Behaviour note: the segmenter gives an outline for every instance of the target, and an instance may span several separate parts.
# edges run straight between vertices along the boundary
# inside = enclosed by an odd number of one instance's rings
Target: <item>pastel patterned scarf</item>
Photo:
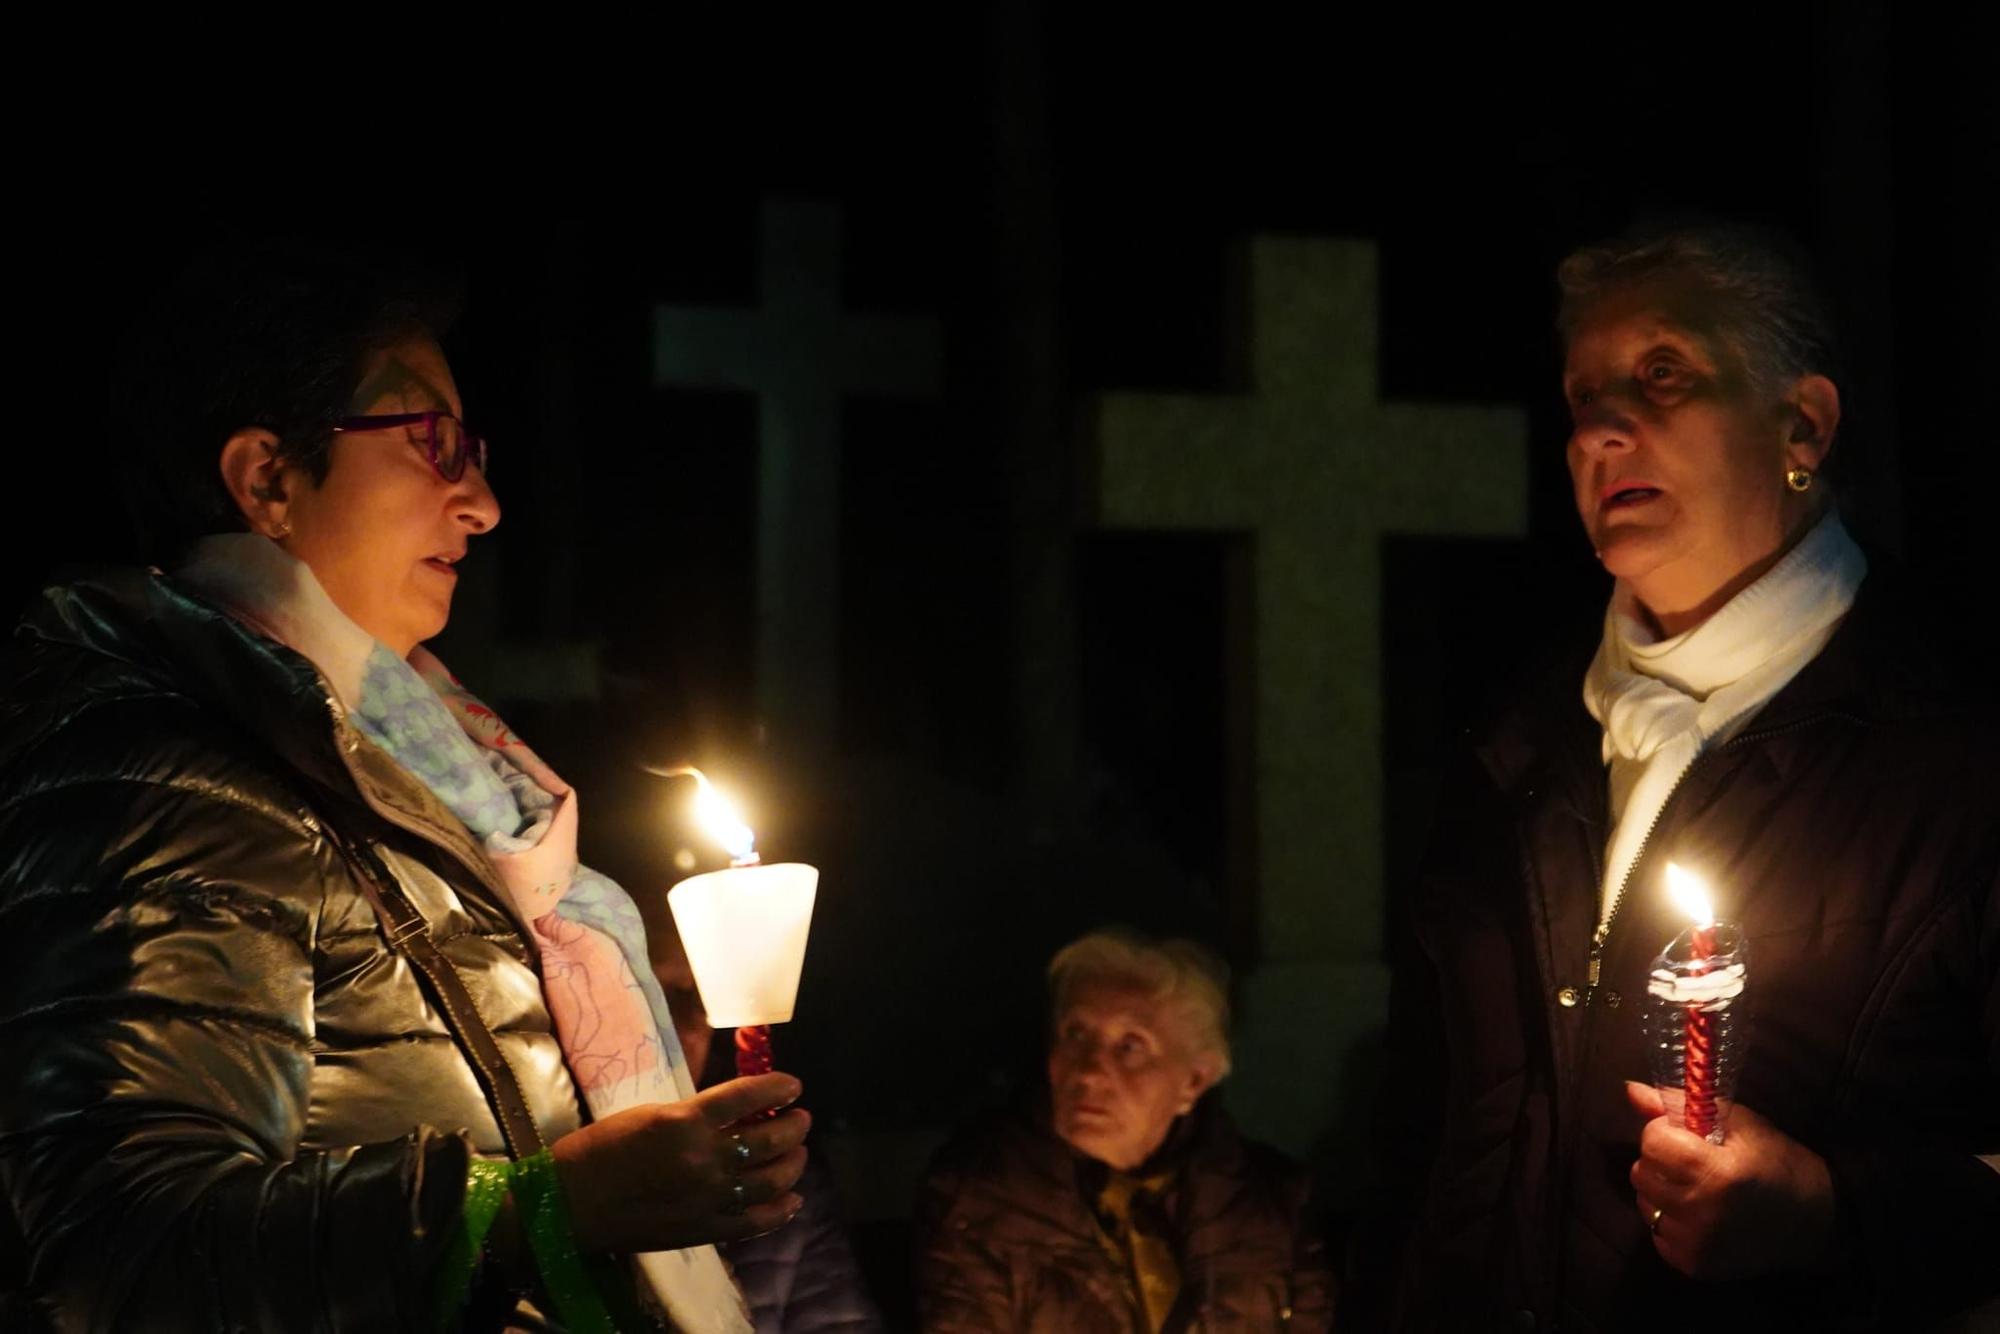
[[[577,793],[420,645],[406,662],[340,612],[307,566],[259,535],[231,534],[201,539],[179,577],[259,631],[311,660],[357,729],[422,782],[481,842],[519,917],[531,924],[540,954],[542,989],[568,1069],[595,1120],[643,1103],[679,1101],[696,1091],[649,958],[639,912],[621,886],[577,861]],[[645,1279],[678,1330],[749,1331],[741,1295],[712,1246],[638,1256]]]

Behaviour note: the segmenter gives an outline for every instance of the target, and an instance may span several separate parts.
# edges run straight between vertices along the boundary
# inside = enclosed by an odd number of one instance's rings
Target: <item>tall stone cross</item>
[[[940,375],[940,337],[936,320],[845,314],[840,307],[840,216],[833,205],[769,201],[762,210],[761,301],[755,309],[657,306],[653,326],[653,383],[658,386],[751,390],[758,397],[758,474],[755,662],[758,711],[774,739],[786,745],[828,745],[836,732],[838,646],[840,425],[842,395],[925,396],[937,392]]]
[[[1525,414],[1514,408],[1381,402],[1377,390],[1377,265],[1373,244],[1346,240],[1256,238],[1250,243],[1251,385],[1247,396],[1108,393],[1096,407],[1101,520],[1117,528],[1211,530],[1251,534],[1254,549],[1255,779],[1260,954],[1265,960],[1363,963],[1379,959],[1383,916],[1381,538],[1386,534],[1512,535],[1526,531]]]

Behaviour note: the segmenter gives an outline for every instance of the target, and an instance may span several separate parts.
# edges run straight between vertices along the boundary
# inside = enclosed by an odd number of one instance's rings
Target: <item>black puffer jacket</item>
[[[1701,756],[1665,807],[1604,941],[1599,985],[1588,978],[1608,802],[1599,731],[1579,700],[1586,654],[1551,675],[1479,738],[1446,794],[1430,872],[1412,916],[1422,959],[1399,975],[1392,1010],[1389,1145],[1410,1199],[1409,1244],[1398,1295],[1401,1328],[1454,1330],[1845,1329],[1917,1330],[2000,1293],[2000,1176],[1975,1156],[2000,1153],[2000,735],[1988,691],[1973,691],[1891,589],[1872,576],[1829,644],[1731,740]],[[1628,1181],[1640,1127],[1621,1085],[1650,1078],[1641,1023],[1650,957],[1686,926],[1656,886],[1667,858],[1703,867],[1749,940],[1753,1027],[1738,1098],[1829,1163],[1839,1211],[1837,1250],[1821,1273],[1702,1285],[1673,1272],[1657,1257]],[[1395,1230],[1393,1210],[1363,1237]]]
[[[1129,1274],[1111,1258],[1079,1181],[1079,1158],[1047,1128],[1046,1116],[1020,1112],[992,1118],[961,1134],[937,1156],[918,1211],[917,1293],[922,1327],[931,1334],[1133,1334],[1138,1329],[1136,1293]],[[1182,1133],[1186,1139],[1169,1207],[1181,1277],[1180,1295],[1164,1326],[1168,1334],[1192,1331],[1323,1331],[1331,1327],[1332,1281],[1321,1242],[1307,1211],[1307,1183],[1302,1170],[1274,1150],[1239,1137],[1213,1094],[1203,1099]]]
[[[404,959],[390,950],[363,887],[324,834],[329,825],[374,850],[426,917],[513,1066],[546,1140],[576,1127],[580,1109],[547,1016],[529,942],[477,845],[426,789],[351,727],[310,664],[159,576],[130,570],[51,590],[30,613],[0,665],[0,1206],[0,1316],[29,1328],[378,1330],[429,1326],[431,1272],[461,1207],[469,1153],[502,1153],[502,1140],[474,1075]]]

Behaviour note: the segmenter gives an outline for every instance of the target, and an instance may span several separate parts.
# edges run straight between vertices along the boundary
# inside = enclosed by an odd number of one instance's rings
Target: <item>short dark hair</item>
[[[1665,276],[1688,277],[1719,300],[1721,332],[1761,388],[1769,391],[1805,375],[1823,375],[1838,382],[1842,378],[1833,319],[1804,251],[1793,240],[1776,230],[1746,225],[1708,222],[1646,228],[1578,249],[1561,262],[1557,274],[1561,295],[1557,325],[1566,344],[1587,308],[1606,294]]]
[[[239,429],[261,426],[278,436],[280,456],[318,481],[326,476],[334,425],[348,410],[371,354],[411,336],[439,336],[448,320],[449,302],[406,271],[399,274],[324,246],[289,241],[212,251],[196,258],[173,279],[135,322],[120,348],[110,401],[111,444],[142,557],[158,564],[173,564],[199,536],[245,529],[244,518],[222,482],[218,462],[222,444]]]

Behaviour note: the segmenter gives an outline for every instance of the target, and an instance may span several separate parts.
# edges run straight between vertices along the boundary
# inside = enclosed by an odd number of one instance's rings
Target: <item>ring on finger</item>
[[[738,1165],[746,1165],[752,1160],[753,1152],[750,1146],[740,1133],[730,1135],[730,1151]]]
[[[740,1180],[736,1180],[732,1186],[730,1203],[726,1212],[739,1215],[746,1212],[748,1204],[748,1194],[746,1184]]]

